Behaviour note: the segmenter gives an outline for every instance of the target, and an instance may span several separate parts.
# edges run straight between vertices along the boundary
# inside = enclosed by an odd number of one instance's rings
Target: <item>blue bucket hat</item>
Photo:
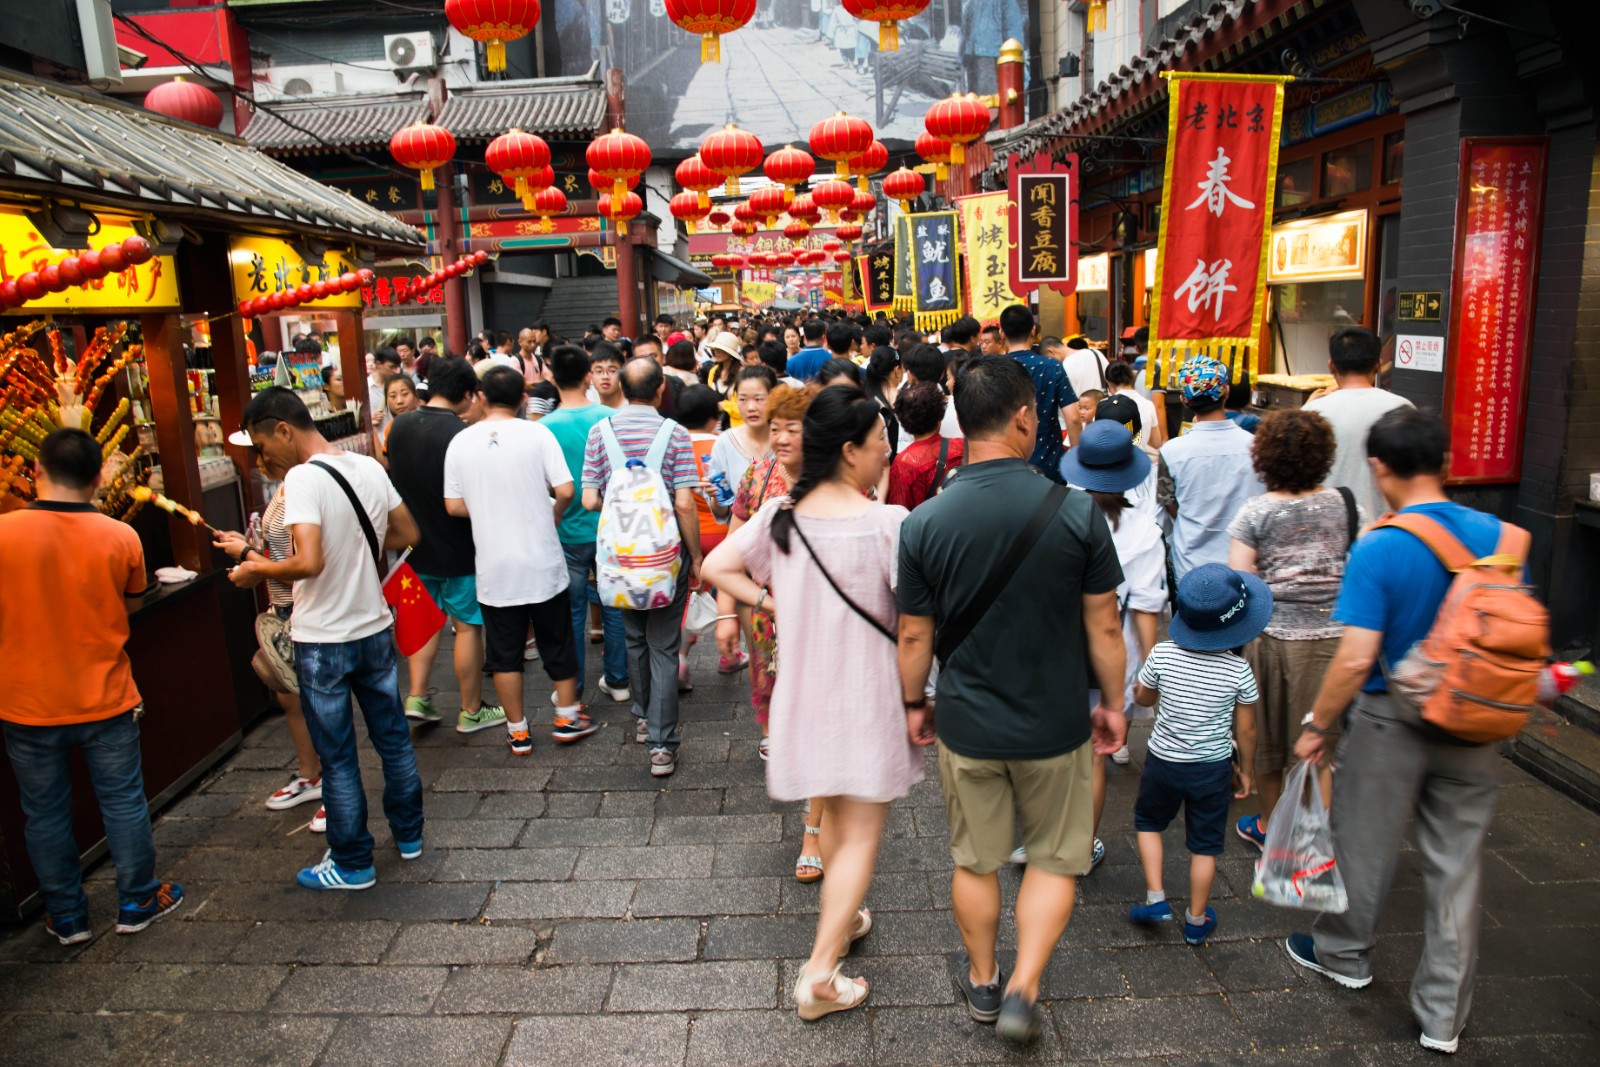
[[[1102,492],[1123,492],[1143,484],[1149,474],[1151,463],[1143,451],[1134,447],[1132,434],[1127,427],[1113,420],[1105,419],[1092,422],[1084,428],[1078,444],[1067,452],[1060,462],[1059,470],[1063,478],[1072,485],[1085,489]]]
[[[1169,626],[1170,637],[1182,648],[1194,651],[1224,651],[1242,646],[1259,635],[1270,620],[1273,608],[1273,596],[1265,582],[1255,575],[1236,571],[1221,563],[1208,563],[1195,568],[1179,582],[1174,615]]]

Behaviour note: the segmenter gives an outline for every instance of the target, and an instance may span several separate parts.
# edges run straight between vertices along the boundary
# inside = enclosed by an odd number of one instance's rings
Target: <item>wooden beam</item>
[[[139,319],[149,380],[149,397],[156,433],[165,495],[183,505],[198,510],[204,507],[183,347],[183,326],[177,314],[146,314]],[[214,557],[209,531],[174,515],[168,519],[175,564],[201,573],[213,569]]]

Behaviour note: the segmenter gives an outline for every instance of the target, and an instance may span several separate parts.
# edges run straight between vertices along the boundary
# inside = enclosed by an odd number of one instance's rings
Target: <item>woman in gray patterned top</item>
[[[1320,415],[1302,410],[1284,410],[1266,417],[1257,431],[1252,450],[1252,465],[1268,491],[1245,502],[1227,529],[1231,537],[1229,567],[1261,576],[1274,595],[1274,611],[1262,635],[1245,647],[1244,654],[1258,681],[1256,770],[1263,812],[1241,817],[1235,829],[1242,839],[1261,848],[1269,818],[1281,795],[1283,777],[1300,730],[1300,720],[1311,707],[1337,645],[1341,628],[1330,616],[1344,575],[1345,559],[1364,518],[1349,491],[1320,485],[1330,468],[1337,444],[1331,427]],[[1332,784],[1324,771],[1324,798]]]

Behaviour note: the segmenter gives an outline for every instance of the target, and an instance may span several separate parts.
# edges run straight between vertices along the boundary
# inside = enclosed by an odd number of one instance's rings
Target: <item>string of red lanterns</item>
[[[932,105],[926,115],[924,122],[926,132],[951,144],[949,162],[957,165],[964,164],[964,145],[984,136],[990,125],[989,110],[974,93],[963,96],[955,94]]]
[[[48,264],[35,271],[29,271],[0,283],[0,310],[12,307],[21,307],[30,301],[121,272],[149,261],[154,255],[154,249],[148,239],[134,234],[121,242],[65,258],[56,264]]]
[[[652,160],[651,150],[643,139],[619,129],[614,129],[590,144],[586,152],[586,161],[592,170],[611,183],[610,195],[619,204],[625,202],[629,187],[637,182]]]
[[[768,179],[783,187],[783,201],[786,206],[793,200],[795,187],[809,180],[815,169],[815,160],[810,154],[791,145],[787,145],[768,156],[763,165],[763,170]]]
[[[731,196],[740,195],[738,177],[762,164],[763,146],[754,135],[730,123],[707,136],[702,143],[699,154],[702,161],[709,169],[723,178],[726,192]]]
[[[815,124],[810,131],[809,142],[812,151],[817,157],[834,162],[837,176],[842,178],[849,174],[849,161],[868,150],[873,141],[872,127],[864,120],[841,111]]]

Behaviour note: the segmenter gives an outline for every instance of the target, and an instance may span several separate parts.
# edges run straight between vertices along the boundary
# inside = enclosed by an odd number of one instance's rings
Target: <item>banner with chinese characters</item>
[[[1077,268],[1078,204],[1076,155],[1068,155],[1064,162],[1057,162],[1044,152],[1025,163],[1018,156],[1012,159],[1008,171],[1009,224],[1007,232],[1015,252],[1009,263],[1009,287],[1014,294],[1026,295],[1045,285],[1067,296],[1075,290]]]
[[[337,278],[358,268],[350,248],[329,248],[318,257],[310,248],[297,247],[278,238],[258,236],[236,236],[230,239],[230,263],[235,300],[241,301]],[[362,304],[361,292],[338,293],[321,299],[304,300],[298,306],[303,309],[359,308]]]
[[[1170,83],[1169,124],[1158,247],[1157,284],[1150,311],[1151,375],[1158,360],[1169,385],[1189,355],[1207,354],[1231,366],[1236,381],[1250,380],[1264,317],[1268,244],[1271,225],[1285,77],[1162,72]]]
[[[88,309],[127,309],[162,310],[178,308],[180,302],[174,260],[170,255],[158,255],[140,264],[32,299],[12,313],[19,315],[31,315],[48,311],[72,311]],[[29,272],[36,272],[93,249],[100,250],[136,235],[130,218],[98,214],[99,231],[78,248],[55,248],[40,234],[24,213],[0,210],[0,279],[15,279]]]
[[[866,310],[871,313],[892,310],[894,290],[894,252],[892,244],[885,244],[864,255],[857,256]]]
[[[1532,318],[1548,146],[1544,138],[1470,138],[1462,140],[1450,337],[1445,402],[1449,432],[1449,482],[1457,484],[1519,481],[1526,411]]]
[[[895,256],[892,309],[898,313],[910,312],[913,306],[912,249],[911,215],[902,214],[896,217],[894,245]]]
[[[919,330],[931,330],[953,322],[963,314],[960,279],[956,261],[957,214],[954,210],[907,215],[911,232],[912,289],[914,322]]]
[[[1007,238],[1008,193],[998,191],[956,198],[965,246],[965,263],[970,313],[984,325],[994,324],[1005,307],[1022,302],[1010,287],[1010,250]]]

